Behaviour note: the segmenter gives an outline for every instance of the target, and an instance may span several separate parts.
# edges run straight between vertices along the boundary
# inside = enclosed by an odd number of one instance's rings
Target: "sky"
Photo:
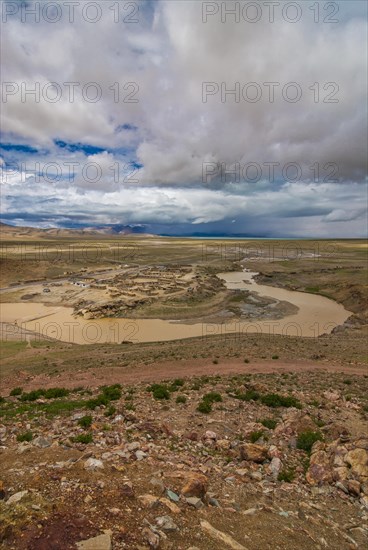
[[[258,237],[365,237],[367,229],[367,7],[366,1],[232,2],[178,0],[42,2],[1,1],[1,49],[2,78],[0,163],[1,175],[1,220],[12,225],[43,227],[129,226],[145,232],[172,235],[240,235]]]

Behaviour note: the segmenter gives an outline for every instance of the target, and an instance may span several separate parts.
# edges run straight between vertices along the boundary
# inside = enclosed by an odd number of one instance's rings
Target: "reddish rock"
[[[240,455],[242,459],[258,463],[264,462],[267,458],[268,453],[268,449],[266,446],[257,444],[247,443],[240,447]]]
[[[344,459],[346,463],[351,466],[351,472],[355,475],[359,477],[363,481],[368,480],[368,451],[362,448],[357,448],[348,452]]]
[[[194,473],[190,473],[187,478],[185,483],[181,491],[182,494],[187,497],[194,497],[203,498],[207,492],[208,486],[208,480],[206,476],[202,474]]]
[[[356,480],[348,480],[347,483],[347,488],[349,492],[350,493],[355,496],[360,496],[361,488],[360,482]]]
[[[320,450],[312,454],[310,461],[310,466],[306,475],[307,482],[312,485],[317,485],[323,483],[328,483],[332,482],[333,478],[333,473],[331,467],[329,458],[327,452]]]

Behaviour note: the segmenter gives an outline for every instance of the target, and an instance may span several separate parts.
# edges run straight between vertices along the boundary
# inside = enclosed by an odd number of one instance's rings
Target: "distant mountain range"
[[[42,228],[15,226],[10,225],[0,222],[0,233],[3,238],[55,238],[82,237],[86,238],[99,236],[100,237],[104,237],[132,235],[151,236],[151,235],[145,232],[145,226],[116,225],[76,228]]]

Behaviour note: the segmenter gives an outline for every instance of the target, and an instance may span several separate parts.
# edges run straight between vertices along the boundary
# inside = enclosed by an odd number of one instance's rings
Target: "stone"
[[[351,466],[351,472],[357,476],[363,481],[368,480],[368,451],[362,448],[357,448],[348,452],[344,459],[346,463]]]
[[[150,529],[146,527],[146,528],[143,529],[142,534],[144,538],[147,542],[150,548],[154,549],[152,550],[156,550],[159,548],[160,544],[160,540],[159,536]]]
[[[98,536],[79,542],[76,545],[79,550],[112,550],[111,541],[111,536],[110,532],[107,532]]]
[[[181,492],[184,496],[189,497],[194,497],[203,498],[208,488],[208,481],[207,477],[203,474],[194,473],[190,473],[187,478],[187,480],[182,489]]]
[[[222,440],[217,440],[216,445],[219,449],[227,450],[230,449],[231,444],[229,440],[225,439],[220,439]]]
[[[204,439],[216,440],[217,438],[217,434],[215,432],[208,430],[207,430],[204,435]]]
[[[162,494],[165,492],[165,485],[162,480],[161,480],[157,478],[152,478],[150,481],[150,485],[152,485],[157,491],[158,492]]]
[[[33,440],[33,445],[34,445],[40,448],[47,448],[51,446],[52,445],[52,441],[50,439],[40,436]]]
[[[361,485],[359,481],[355,480],[348,480],[347,483],[347,488],[350,494],[354,495],[359,497],[360,495],[361,489]]]
[[[277,479],[279,473],[282,467],[282,463],[279,457],[273,457],[269,466],[269,468],[271,472],[274,479]]]
[[[240,446],[240,455],[242,460],[246,460],[258,463],[263,463],[266,459],[268,454],[268,450],[266,446],[258,444],[247,443]]]
[[[332,470],[329,459],[328,454],[324,451],[316,451],[318,452],[311,454],[310,465],[306,475],[307,482],[311,485],[317,485],[323,483],[329,483],[333,480]]]
[[[21,500],[28,494],[28,490],[24,490],[16,493],[14,495],[10,496],[6,502],[7,505],[15,504],[19,502]]]
[[[84,468],[87,470],[92,471],[105,468],[104,467],[103,463],[101,460],[92,458],[90,458],[86,460],[84,464]]]
[[[5,492],[4,483],[1,479],[0,482],[0,500],[3,500],[5,497]]]
[[[135,453],[135,455],[138,461],[140,461],[144,459],[147,455],[146,453],[140,450],[137,450]]]
[[[204,504],[200,498],[194,497],[187,497],[186,500],[187,504],[197,509],[197,510],[203,507],[204,505]]]
[[[144,495],[140,495],[138,498],[141,502],[144,507],[146,508],[150,508],[157,507],[159,504],[159,499],[155,496],[150,494],[146,494]]]
[[[156,518],[156,520],[157,526],[165,532],[170,532],[177,531],[178,527],[175,523],[170,516],[163,516]]]
[[[179,502],[180,498],[177,494],[172,491],[168,489],[167,491],[167,495],[170,500],[174,502]]]
[[[121,492],[124,497],[133,498],[135,495],[132,482],[128,481],[125,481],[122,486],[121,491]]]
[[[233,550],[248,550],[244,546],[240,544],[234,539],[230,536],[216,529],[206,520],[202,520],[200,523],[201,527],[204,532],[215,540],[229,547]]]

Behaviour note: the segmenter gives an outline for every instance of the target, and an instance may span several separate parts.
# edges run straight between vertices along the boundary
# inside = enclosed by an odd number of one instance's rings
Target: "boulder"
[[[187,497],[194,497],[203,498],[207,491],[208,487],[208,480],[206,476],[202,474],[194,473],[190,473],[187,478],[185,483],[181,490],[182,494]]]
[[[242,460],[246,460],[258,463],[262,463],[267,459],[268,451],[267,447],[263,445],[258,444],[246,443],[240,447],[240,455]]]
[[[109,533],[105,533],[96,537],[91,538],[80,542],[76,544],[78,550],[111,550],[112,546],[111,545],[111,537]]]
[[[362,482],[368,479],[368,451],[364,449],[360,448],[355,449],[350,451],[345,455],[344,459],[346,463],[350,465],[352,473],[361,479]]]
[[[324,450],[319,450],[311,455],[310,466],[307,472],[306,476],[307,482],[311,485],[318,485],[322,483],[330,483],[333,479],[333,474],[328,454]]]

